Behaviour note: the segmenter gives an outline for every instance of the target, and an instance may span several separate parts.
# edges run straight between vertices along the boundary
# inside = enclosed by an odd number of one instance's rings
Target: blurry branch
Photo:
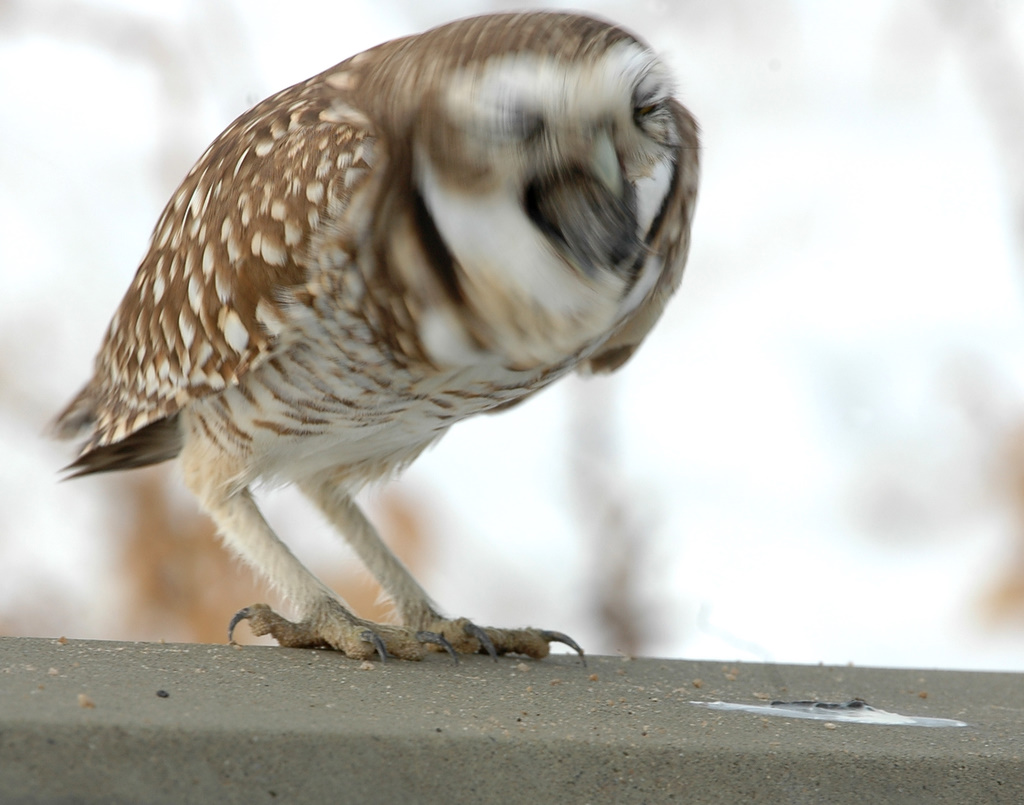
[[[1011,22],[1007,17],[1008,4],[982,0],[935,0],[935,7],[961,57],[967,77],[989,126],[1004,169],[1003,173],[1012,206],[1013,227],[1018,263],[1024,266],[1024,66],[1019,43],[1013,39]],[[996,460],[997,484],[1010,501],[1017,531],[1017,538],[1013,556],[1000,567],[1000,575],[982,601],[983,612],[991,623],[1007,620],[1024,621],[1024,425],[1018,425],[1000,445],[1002,455]]]
[[[225,641],[227,619],[240,608],[263,598],[263,592],[253,584],[251,573],[232,560],[218,544],[212,522],[185,503],[176,504],[167,471],[162,467],[124,473],[117,479],[125,492],[122,498],[123,509],[114,520],[120,526],[116,541],[121,551],[121,577],[125,580],[124,597],[128,634],[141,639],[216,643]]]
[[[1018,426],[1005,445],[1002,460],[996,467],[999,476],[997,482],[1010,502],[1012,515],[1017,526],[1017,538],[1012,548],[1012,553],[1002,561],[997,578],[989,584],[980,601],[981,613],[990,626],[1009,624],[1019,626],[1024,625],[1024,424]]]
[[[641,515],[619,464],[620,454],[615,444],[612,389],[614,381],[573,382],[572,409],[568,446],[571,495],[591,559],[591,605],[608,648],[633,656],[643,651],[650,626],[644,614],[643,572],[650,548],[647,532],[650,526]]]

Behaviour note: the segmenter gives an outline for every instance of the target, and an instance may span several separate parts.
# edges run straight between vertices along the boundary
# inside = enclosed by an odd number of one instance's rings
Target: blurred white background
[[[640,32],[677,68],[679,96],[702,123],[704,172],[690,261],[681,292],[638,356],[610,380],[564,382],[510,413],[464,422],[388,491],[368,495],[371,510],[445,610],[487,625],[540,625],[569,632],[589,650],[682,657],[1024,670],[1024,5],[986,0],[863,0],[828,4],[804,0],[644,0],[575,4]],[[254,102],[378,42],[462,16],[522,6],[466,0],[349,2],[0,0],[0,633],[116,639],[220,639],[232,611],[261,597],[222,555],[172,470],[161,469],[57,483],[73,448],[43,439],[44,426],[86,379],[105,327],[134,272],[163,204],[210,139]],[[277,490],[263,495],[270,519],[291,544],[357,601],[361,582],[343,574],[353,561],[299,495]]]

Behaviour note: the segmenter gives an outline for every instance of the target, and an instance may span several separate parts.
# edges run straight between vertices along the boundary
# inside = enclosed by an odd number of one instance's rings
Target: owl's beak
[[[590,161],[590,168],[593,174],[617,200],[623,197],[624,183],[618,156],[610,135],[606,129],[600,129],[591,146]]]
[[[578,161],[573,160],[561,170],[539,176],[528,184],[524,191],[523,205],[526,215],[561,252],[568,262],[585,274],[593,276],[602,271],[625,272],[635,262],[642,245],[637,229],[635,187],[626,181],[609,129],[600,128],[578,147]]]

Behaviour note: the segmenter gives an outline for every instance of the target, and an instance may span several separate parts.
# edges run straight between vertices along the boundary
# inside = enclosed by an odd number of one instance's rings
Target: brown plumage
[[[625,362],[648,333],[682,278],[698,177],[698,127],[673,97],[667,71],[644,44],[620,28],[576,14],[525,13],[471,18],[371,49],[263,101],[224,130],[192,169],[158,220],[148,252],[110,325],[89,383],[56,420],[63,437],[85,435],[85,446],[71,469],[77,474],[135,467],[180,456],[188,483],[230,547],[296,604],[302,620],[292,624],[261,604],[242,611],[254,629],[289,645],[329,645],[353,656],[421,657],[425,646],[545,655],[560,634],[531,629],[480,629],[464,619],[447,620],[386,548],[350,497],[361,485],[402,468],[462,417],[506,408],[571,371],[612,371]],[[296,560],[261,517],[248,489],[260,479],[296,482],[327,514],[394,600],[403,627],[362,622]]]

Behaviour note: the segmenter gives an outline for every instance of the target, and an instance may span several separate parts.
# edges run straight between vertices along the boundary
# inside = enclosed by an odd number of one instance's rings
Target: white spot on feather
[[[158,272],[154,278],[152,289],[154,304],[158,304],[162,298],[165,290],[165,281],[162,273]]]
[[[339,99],[335,99],[330,106],[319,113],[319,119],[325,122],[346,124],[358,129],[366,129],[369,125],[369,121],[366,116],[355,108]]]
[[[190,320],[189,321],[184,311],[179,313],[178,322],[178,327],[182,343],[185,351],[189,351],[193,343],[195,335],[195,328]]]
[[[193,191],[189,200],[188,208],[193,217],[199,217],[202,210],[202,202],[201,198],[204,188],[198,182]]]
[[[109,443],[115,443],[121,441],[127,434],[127,425],[124,421],[120,421],[113,430],[109,438]]]
[[[166,247],[171,235],[172,226],[169,218],[162,223],[159,232],[159,237],[156,244],[158,248],[162,249]]]
[[[251,148],[247,147],[242,153],[239,158],[235,166],[233,173],[233,177],[237,177],[238,174],[243,162],[247,156]]]
[[[209,341],[202,341],[199,345],[195,359],[195,363],[197,370],[202,369],[213,354],[213,348]]]
[[[239,354],[243,353],[249,342],[249,334],[236,311],[229,308],[222,308],[219,325],[228,344]]]
[[[372,164],[372,147],[369,143],[361,142],[357,144],[352,153],[352,159],[353,163],[362,161],[370,167]]]
[[[210,372],[205,375],[207,385],[212,389],[216,391],[226,387],[226,383],[223,377],[218,372]]]
[[[365,177],[367,170],[360,168],[349,168],[345,173],[343,183],[346,188],[351,188]]]
[[[217,272],[215,275],[215,287],[218,298],[222,305],[228,304],[232,298],[232,288],[230,284],[229,278],[226,272]]]
[[[348,71],[339,71],[326,77],[325,82],[334,89],[343,90],[350,90],[357,84],[356,79],[354,74]]]
[[[289,246],[295,246],[300,244],[302,240],[302,229],[294,222],[290,220],[285,222],[284,228],[285,232],[285,243]]]
[[[202,284],[193,273],[189,278],[187,290],[188,301],[191,309],[198,315],[200,312],[202,304]]]
[[[257,321],[264,329],[268,333],[272,336],[277,336],[284,330],[284,322],[277,310],[264,300],[260,300],[255,311]]]
[[[287,252],[285,248],[277,242],[271,238],[263,237],[261,245],[260,254],[267,263],[271,265],[278,266],[284,265],[287,260]]]
[[[202,259],[202,270],[205,277],[209,277],[213,271],[215,264],[215,257],[212,246],[211,244],[207,244],[204,249]]]

